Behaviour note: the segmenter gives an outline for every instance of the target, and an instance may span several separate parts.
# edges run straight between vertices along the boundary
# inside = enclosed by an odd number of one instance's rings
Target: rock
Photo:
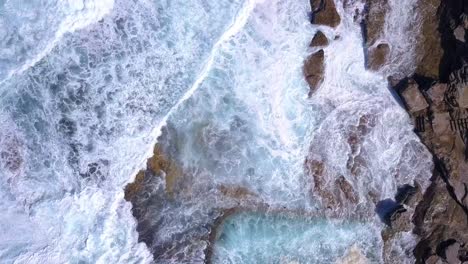
[[[456,39],[462,42],[465,42],[465,29],[463,25],[459,25],[454,31],[454,35]]]
[[[340,24],[341,19],[336,9],[336,6],[334,0],[311,0],[312,16],[312,23],[320,25],[324,25],[329,26],[334,28]]]
[[[414,211],[413,218],[413,233],[420,238],[413,252],[417,263],[461,263],[467,260],[464,246],[468,244],[468,178],[468,125],[464,125],[468,117],[468,97],[466,88],[468,67],[466,60],[468,56],[468,47],[465,41],[460,40],[465,33],[460,30],[468,19],[468,11],[464,5],[464,0],[443,1],[437,0],[419,1],[418,9],[422,19],[422,33],[418,40],[417,68],[415,76],[410,76],[400,81],[389,79],[399,93],[407,107],[408,112],[415,121],[417,134],[434,156],[434,170],[430,185],[424,192]],[[417,128],[423,124],[423,129]]]
[[[310,56],[306,59],[303,70],[304,74],[312,92],[315,92],[323,81],[324,77],[324,51],[321,49]]]
[[[329,42],[327,38],[321,31],[317,31],[317,32],[314,36],[310,44],[310,47],[326,46],[330,43]]]
[[[435,255],[434,255],[430,257],[426,260],[426,262],[424,263],[429,264],[444,264],[444,261],[442,259]]]
[[[390,50],[389,45],[385,43],[381,43],[374,47],[369,48],[368,55],[368,66],[367,66],[370,70],[375,71],[379,70],[387,61]]]
[[[407,204],[414,195],[418,192],[418,188],[416,187],[414,187],[408,184],[406,184],[397,188],[397,192],[395,196],[395,201],[400,204]]]
[[[447,84],[440,83],[436,83],[429,89],[427,93],[431,102],[432,106],[438,111],[443,111],[445,107],[444,96],[447,89]]]
[[[218,190],[225,196],[226,196],[237,199],[247,199],[251,197],[257,197],[258,195],[252,191],[245,187],[239,186],[233,186],[219,185]]]
[[[402,95],[410,113],[414,113],[427,108],[429,106],[421,92],[420,93],[418,85],[413,79],[409,79],[408,86],[403,90]]]
[[[391,215],[390,220],[390,224],[391,228],[395,231],[402,232],[406,232],[411,231],[411,214],[405,210],[401,209],[397,210]]]
[[[366,47],[370,47],[374,45],[380,37],[384,30],[385,16],[389,9],[388,0],[365,0],[365,10],[364,18],[362,22],[364,38],[365,38]]]
[[[441,136],[451,132],[450,124],[450,120],[451,118],[449,113],[447,112],[437,112],[433,115],[434,117],[432,122],[433,126],[434,132],[436,136]]]
[[[461,108],[468,108],[468,84],[463,84],[465,85],[460,85],[458,91],[458,103]]]
[[[358,196],[355,192],[351,184],[346,180],[344,176],[339,176],[335,183],[339,188],[344,195],[344,198],[352,203],[356,203],[359,201],[359,197]]]
[[[20,169],[24,163],[22,151],[22,145],[21,141],[17,137],[13,135],[3,134],[0,131],[0,168],[4,168],[13,173],[17,173]]]

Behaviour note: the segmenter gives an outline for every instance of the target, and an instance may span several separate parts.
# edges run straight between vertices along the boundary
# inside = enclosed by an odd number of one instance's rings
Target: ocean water
[[[338,263],[353,247],[357,249],[360,255],[370,263],[378,263],[382,252],[379,246],[379,228],[370,227],[363,223],[350,221],[341,223],[332,220],[316,219],[307,219],[284,215],[271,215],[247,214],[243,213],[227,218],[221,227],[214,247],[213,262],[218,263]],[[348,263],[363,263],[356,260]]]
[[[243,257],[235,263],[269,262],[261,252],[273,242],[278,257],[288,254],[308,258],[291,245],[283,246],[290,239],[275,231],[290,222],[292,234],[308,229],[310,233],[297,237],[296,244],[309,243],[320,230],[333,230],[344,238],[327,244],[337,257],[357,240],[370,241],[369,248],[382,248],[382,241],[371,230],[381,228],[368,193],[372,190],[380,200],[393,197],[399,185],[419,183],[424,189],[430,176],[432,158],[412,132],[410,120],[389,92],[384,76],[366,71],[359,25],[353,22],[351,13],[338,4],[343,23],[336,29],[313,26],[308,21],[308,1],[260,0],[182,1],[116,1],[36,1],[26,5],[17,1],[0,2],[0,101],[0,208],[4,212],[0,218],[0,261],[6,263],[194,263],[204,262],[204,251],[211,244],[203,237],[216,212],[237,206],[239,199],[223,195],[220,186],[242,188],[253,194],[255,202],[241,199],[242,206],[266,205],[270,208],[304,211],[309,214],[319,214],[325,210],[319,197],[311,191],[314,183],[304,169],[305,158],[317,159],[327,164],[326,180],[332,183],[339,174],[346,178],[357,192],[368,217],[358,223],[344,224],[321,218],[317,222],[265,216],[261,214],[245,214],[228,220],[249,232],[258,228],[244,223],[257,220],[273,234],[263,237],[261,245],[244,254],[243,250],[253,239],[226,228],[227,241],[214,245],[215,260],[220,262],[239,251]],[[159,140],[170,145],[171,153],[184,175],[178,182],[175,199],[165,194],[166,188],[154,188],[158,204],[148,206],[147,220],[159,223],[152,246],[139,242],[130,203],[123,200],[123,187],[130,182],[149,156],[163,126],[170,132]],[[310,98],[302,72],[303,61],[313,51],[307,45],[318,28],[333,40],[325,50],[326,74],[322,87]],[[346,165],[352,152],[347,140],[348,129],[357,124],[363,115],[375,118],[375,124],[361,145],[360,156],[368,162],[359,178],[353,178]],[[165,252],[170,245],[186,245],[176,252]],[[167,185],[166,177],[162,177],[161,185]],[[307,246],[313,248],[321,239]]]

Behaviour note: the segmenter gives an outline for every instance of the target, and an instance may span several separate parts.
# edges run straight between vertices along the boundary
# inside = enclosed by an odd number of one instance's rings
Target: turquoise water
[[[355,221],[347,221],[343,222],[318,218],[311,218],[278,214],[272,215],[257,213],[241,213],[228,217],[220,227],[214,244],[212,262],[217,264],[224,263],[333,263],[344,257],[352,247],[357,247],[370,263],[379,263],[381,254],[380,241],[380,232],[364,223]]]

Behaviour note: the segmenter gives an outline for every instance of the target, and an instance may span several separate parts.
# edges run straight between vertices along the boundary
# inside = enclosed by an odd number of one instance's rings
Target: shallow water
[[[358,251],[368,263],[379,263],[382,252],[379,246],[379,229],[370,227],[365,223],[355,221],[341,222],[334,220],[283,215],[282,214],[266,215],[255,213],[241,213],[227,218],[221,226],[214,245],[212,263],[337,263],[346,256],[353,247],[358,249]]]

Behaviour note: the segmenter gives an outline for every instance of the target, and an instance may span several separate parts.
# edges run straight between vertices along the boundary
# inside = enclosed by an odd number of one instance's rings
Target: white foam
[[[52,37],[38,40],[31,39],[31,36],[26,35],[21,37],[25,43],[20,42],[14,45],[23,46],[31,50],[25,50],[28,56],[25,60],[11,66],[4,75],[0,71],[0,84],[15,74],[20,74],[29,68],[33,66],[48,54],[49,54],[66,33],[71,33],[75,31],[86,27],[91,24],[96,22],[110,12],[114,4],[114,0],[101,0],[97,1],[91,0],[69,0],[61,2],[41,3],[41,5],[33,8],[42,8],[49,7],[50,4],[57,4],[57,6],[50,6],[50,9],[46,10],[42,13],[32,9],[30,12],[36,12],[39,14],[34,14],[35,18],[41,21],[48,21],[45,23],[39,23],[35,25],[36,22],[30,21],[19,21],[19,27],[24,28],[28,35],[42,31],[54,32]],[[16,8],[15,5],[22,5],[22,3],[13,4],[14,1],[8,1],[12,8],[11,12],[14,13]],[[7,26],[6,25],[0,25],[1,29]],[[2,45],[1,49],[8,49]],[[48,28],[39,28],[44,25]],[[9,56],[20,55],[20,54],[12,54]],[[26,54],[21,54],[23,56]]]

